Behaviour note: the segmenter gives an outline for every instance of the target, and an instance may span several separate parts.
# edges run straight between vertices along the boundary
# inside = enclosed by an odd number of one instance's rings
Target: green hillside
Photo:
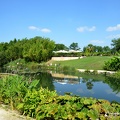
[[[99,70],[103,70],[103,68],[104,62],[109,60],[113,57],[111,56],[89,56],[91,57],[87,57],[80,59],[74,60],[60,61],[52,61],[53,64],[60,64],[62,66],[66,66],[75,67],[77,69],[86,69],[90,70],[88,69]]]

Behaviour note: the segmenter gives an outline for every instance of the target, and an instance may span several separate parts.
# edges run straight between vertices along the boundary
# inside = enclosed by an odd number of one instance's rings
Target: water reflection
[[[35,79],[39,80],[39,84],[37,86],[38,88],[43,87],[43,88],[47,88],[52,91],[55,90],[55,87],[53,83],[53,79],[52,75],[46,72],[42,73],[44,72],[38,72],[40,73],[32,74],[26,74],[26,77],[29,77],[30,80],[35,80]]]
[[[67,74],[67,76],[60,74],[53,74],[54,85],[56,90],[57,90],[58,94],[62,94],[62,96],[65,92],[69,92],[74,94],[72,95],[77,95],[87,97],[94,97],[100,99],[106,99],[110,101],[114,101],[114,100],[118,102],[120,102],[120,80],[111,78],[110,77],[94,75],[93,77],[93,75],[91,76],[86,74],[86,77],[85,75],[75,76],[68,76]]]
[[[56,74],[58,73],[54,74],[56,73],[52,74],[52,76],[54,80],[54,82],[56,82],[60,84],[80,84],[80,78],[77,76],[68,75],[60,74]]]
[[[116,79],[111,77],[106,77],[105,81],[104,82],[108,84],[110,84],[108,85],[112,88],[113,92],[117,93],[115,94],[120,93],[120,79]]]
[[[120,102],[120,80],[116,79],[115,79],[101,75],[97,75],[83,74],[78,74],[77,76],[60,74],[52,74],[45,72],[46,73],[41,72],[40,73],[28,75],[32,81],[33,80],[35,79],[39,80],[38,88],[42,87],[47,88],[50,90],[56,90],[58,94],[63,95],[67,92],[73,93],[73,95],[78,95],[82,97],[93,97],[99,99],[105,99],[111,101],[115,101]]]

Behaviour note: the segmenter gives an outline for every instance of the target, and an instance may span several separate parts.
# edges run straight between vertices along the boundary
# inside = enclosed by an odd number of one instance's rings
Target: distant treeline
[[[17,41],[17,39],[11,40],[8,44],[7,42],[3,43],[0,43],[0,66],[2,66],[7,63],[11,61],[13,61],[20,58],[24,59],[29,62],[32,61],[37,62],[46,61],[52,57],[54,48],[55,48],[55,42],[49,39],[50,38],[35,37],[34,38],[26,39],[28,38],[21,39],[23,40],[18,39]]]
[[[119,55],[120,51],[120,38],[112,40],[112,45],[111,43],[112,48],[111,48],[108,46],[103,46],[105,47],[100,46],[96,46],[96,45],[89,44],[82,49],[84,50],[80,50],[81,49],[78,44],[79,43],[71,43],[69,47],[68,47],[63,44],[57,44],[52,40],[48,39],[50,38],[45,38],[38,36],[36,36],[36,37],[28,39],[29,38],[19,39],[17,41],[16,37],[14,40],[10,40],[10,42],[1,42],[0,45],[0,66],[2,66],[7,63],[11,61],[13,61],[20,58],[23,59],[25,59],[25,61],[29,62],[33,61],[39,63],[43,61],[47,61],[47,60],[51,59],[52,56],[93,56],[102,55],[106,56],[111,55]],[[56,53],[52,51],[58,51],[60,50],[78,50],[82,51],[83,52],[75,53]]]

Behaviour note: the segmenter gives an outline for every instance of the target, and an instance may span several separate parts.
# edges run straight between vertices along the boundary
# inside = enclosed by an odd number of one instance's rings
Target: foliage
[[[112,50],[115,54],[115,52],[120,52],[120,38],[116,39],[113,39],[112,42],[111,46],[112,45],[113,46]]]
[[[110,84],[108,85],[112,88],[113,92],[115,92],[117,95],[120,91],[120,72],[118,76],[118,73],[115,73],[115,74],[108,76],[106,76],[106,78],[104,82],[108,84]]]
[[[88,46],[83,48],[84,51],[86,56],[90,56],[94,54],[93,53],[95,52],[95,46],[91,45],[93,44],[88,44]]]
[[[74,42],[70,44],[69,49],[75,50],[79,50],[80,49],[78,45],[78,43],[74,43]]]
[[[105,62],[104,67],[105,70],[117,71],[120,70],[120,58],[116,57],[114,57],[108,61]]]
[[[112,118],[119,118],[119,116],[110,115],[110,113],[119,113],[120,108],[119,107],[120,105],[116,103],[110,104],[108,101],[104,100],[98,100],[91,98],[83,98],[75,96],[66,95],[62,96],[58,96],[55,91],[50,92],[49,90],[41,88],[39,91],[31,91],[27,92],[27,93],[24,100],[26,101],[18,106],[18,108],[24,110],[24,114],[29,116],[34,117],[38,120],[41,119],[98,119],[102,117],[106,119],[105,114],[109,115],[107,117],[107,118],[111,117]]]
[[[54,42],[47,38],[37,37],[33,37],[35,38],[31,38],[28,43],[27,41],[24,45],[23,54],[23,58],[24,58],[28,61],[34,61],[38,62],[45,61],[51,58],[52,54],[52,52],[55,46]]]
[[[103,46],[105,47],[99,46],[98,46],[91,44],[89,44],[83,48],[83,53],[87,56],[101,56],[99,55],[106,56],[110,56],[111,54],[111,50],[109,46]]]
[[[115,72],[117,73],[111,74],[108,76],[106,76],[104,81],[106,82],[104,83],[110,84],[108,85],[112,88],[113,92],[118,93],[120,92],[120,71]]]
[[[47,88],[52,91],[56,88],[55,87],[53,84],[53,79],[51,74],[47,72],[39,72],[35,74],[31,74],[30,77],[29,75],[30,79],[35,79],[39,80],[39,82],[37,86],[37,88],[38,88],[42,87],[47,89]]]
[[[23,59],[24,59],[28,62],[32,61],[36,62],[40,62],[49,60],[53,56],[53,52],[55,45],[54,41],[53,41],[48,38],[37,37],[39,36],[32,38],[29,39],[25,38],[20,40],[18,39],[19,40],[16,39],[12,40],[8,43],[0,43],[0,66],[1,66],[11,61],[13,61],[20,58]]]
[[[1,50],[0,55],[0,67],[4,67],[2,66],[8,62],[8,61],[6,56],[3,50],[2,52]]]
[[[62,57],[60,56],[65,57],[78,57],[82,56],[82,53],[78,52],[63,53],[62,52],[60,53],[55,53],[54,52],[53,57]]]
[[[118,71],[114,74],[113,74],[109,76],[117,79],[120,79],[120,71]]]
[[[16,60],[10,62],[5,65],[4,66],[5,70],[6,68],[6,72],[13,73],[25,73],[38,71],[40,68],[39,64],[35,62],[27,62],[23,59],[20,59],[20,58]]]
[[[38,82],[39,81],[35,80],[31,83],[30,84],[28,80],[27,82],[23,76],[19,76],[15,75],[13,76],[7,76],[1,80],[0,81],[0,101],[6,104],[9,104],[11,107],[11,109],[14,109],[14,107],[18,106],[16,105],[23,101],[23,97],[24,99],[26,92],[29,90],[27,89],[31,89],[35,88],[38,83]]]
[[[112,44],[111,44],[113,47],[111,50],[109,46],[105,46],[103,47],[90,44],[89,44],[83,48],[83,52],[78,54],[77,53],[65,54],[56,54],[54,55],[53,51],[60,50],[67,50],[69,49],[78,50],[80,49],[78,45],[78,43],[74,43],[74,42],[68,47],[63,44],[55,44],[55,42],[54,41],[49,39],[50,38],[44,38],[37,36],[36,37],[28,39],[29,38],[24,38],[20,40],[19,38],[17,41],[16,37],[14,40],[10,40],[10,42],[9,43],[5,42],[6,43],[2,42],[0,44],[0,67],[3,67],[3,65],[11,61],[13,61],[20,58],[23,59],[24,59],[28,62],[32,61],[36,62],[40,62],[38,63],[51,59],[52,56],[98,56],[103,55],[101,56],[119,55],[120,53],[120,38],[112,40]]]
[[[32,117],[36,118],[37,120],[44,119],[70,119],[116,119],[120,119],[120,104],[118,103],[113,102],[111,103],[105,100],[90,98],[85,98],[87,97],[82,98],[78,96],[69,96],[71,95],[58,96],[56,92],[54,91],[50,91],[47,89],[39,88],[41,89],[36,89],[38,82],[37,80],[30,83],[24,80],[24,78],[20,76],[8,76],[10,77],[3,78],[0,82],[0,88],[1,86],[0,95],[0,102],[3,102],[8,104],[12,104],[12,105],[14,108],[19,110],[22,114]]]
[[[55,44],[54,52],[55,51],[64,50],[68,50],[68,47],[63,44]]]

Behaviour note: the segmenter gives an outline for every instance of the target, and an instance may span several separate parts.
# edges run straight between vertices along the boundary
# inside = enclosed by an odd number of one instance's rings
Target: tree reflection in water
[[[31,74],[28,75],[29,79],[34,80],[35,79],[39,80],[39,82],[37,86],[37,88],[44,87],[42,88],[47,88],[52,91],[56,89],[55,88],[53,84],[53,77],[51,76],[52,75],[46,72],[37,72],[39,73]]]
[[[93,87],[92,81],[91,83],[90,81],[86,83],[87,89],[91,90]]]
[[[88,90],[87,92],[84,85],[86,85],[86,88],[89,90],[93,90],[95,94],[94,94],[95,96],[93,97],[100,97],[97,95],[100,95],[102,97],[106,97],[106,99],[109,99],[109,98],[110,97],[113,97],[111,98],[110,99],[114,99],[114,97],[118,96],[120,93],[120,80],[118,79],[113,78],[109,76],[109,77],[106,76],[92,75],[87,74],[82,76],[81,75],[77,76],[73,76],[73,79],[72,76],[67,75],[67,77],[64,76],[60,77],[61,76],[57,77],[58,76],[54,77],[49,73],[45,72],[44,73],[42,72],[38,72],[40,73],[32,74],[29,75],[30,79],[30,80],[34,80],[35,79],[39,80],[39,83],[37,87],[40,88],[40,87],[47,88],[50,90],[57,90],[57,89],[64,92],[64,91],[69,92],[69,89],[72,93],[73,92],[76,94],[78,94],[74,92],[76,92],[76,86],[77,86],[84,90],[84,93],[80,93],[80,94],[84,94],[83,96],[88,94],[92,96],[93,95],[88,93],[90,92]],[[108,95],[105,90],[108,89],[108,84],[109,86],[114,93],[113,92],[111,96]],[[102,93],[100,92],[104,92],[104,96],[102,96]],[[58,88],[60,84],[60,86],[62,87]],[[119,101],[118,99],[120,98],[115,98]],[[103,90],[102,87],[102,86],[104,86]],[[54,84],[57,83],[59,84]],[[109,96],[108,98],[107,96]],[[63,85],[65,86],[62,86]]]
[[[112,88],[113,92],[119,93],[120,91],[120,81],[119,79],[108,76],[104,77],[105,78],[101,80],[97,79],[99,80],[93,78],[87,77],[85,79],[85,77],[81,79],[81,77],[76,77],[75,79],[75,75],[73,78],[69,78],[68,76],[68,78],[60,77],[61,76],[57,77],[51,77],[53,76],[49,73],[45,72],[38,72],[40,73],[33,74],[29,74],[30,80],[34,80],[35,79],[40,80],[38,86],[39,87],[48,88],[50,90],[55,90],[55,88],[53,84],[53,80],[54,81],[58,82],[56,81],[63,83],[67,82],[69,84],[76,84],[80,83],[81,80],[82,83],[86,83],[86,85],[87,89],[91,90],[93,88],[94,84],[94,82],[103,81],[101,82],[106,83]]]
[[[116,92],[116,94],[120,92],[120,79],[111,77],[110,76],[106,76],[104,83],[105,82],[106,83],[112,88],[113,92]]]

